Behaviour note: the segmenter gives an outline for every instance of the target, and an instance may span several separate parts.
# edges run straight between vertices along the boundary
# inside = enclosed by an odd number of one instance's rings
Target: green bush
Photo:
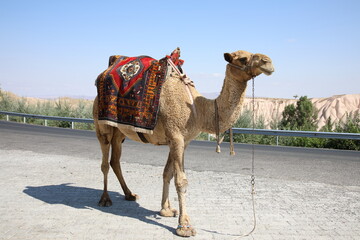
[[[253,126],[253,115],[252,111],[247,109],[242,112],[239,118],[233,127],[236,128],[248,128],[263,129],[266,127],[265,124],[265,120],[263,116],[260,116],[255,119],[255,122]],[[274,136],[259,135],[247,134],[234,134],[234,142],[241,143],[249,143],[262,144],[271,145],[276,144],[276,137]],[[229,135],[225,135],[224,141],[230,141]]]
[[[360,150],[360,141],[356,140],[329,139],[317,138],[295,137],[281,137],[261,135],[237,134],[234,137],[234,142],[243,143],[251,143],[271,145],[275,145],[277,144],[287,146],[307,147],[316,148],[329,148],[353,150]],[[283,118],[278,125],[276,120],[270,123],[272,129],[278,129],[298,131],[314,131],[318,128],[317,123],[317,116],[318,110],[313,105],[311,101],[305,96],[297,100],[296,107],[294,104],[286,106],[282,114]],[[330,132],[360,133],[360,115],[358,114],[354,115],[348,114],[345,121],[341,121],[334,126],[330,117],[323,128],[319,131]],[[252,128],[252,111],[246,109],[239,118],[234,127],[243,128]],[[255,128],[260,129],[265,129],[263,118],[261,116],[255,120]],[[225,136],[225,141],[229,141],[229,136]]]
[[[340,122],[336,124],[334,132],[356,133],[360,133],[360,117],[359,113],[355,114],[356,115],[348,114],[346,116],[346,120],[344,121],[340,121]],[[324,147],[329,148],[341,149],[352,150],[360,150],[360,141],[358,140],[353,140],[331,139],[327,139],[326,144],[325,142]]]

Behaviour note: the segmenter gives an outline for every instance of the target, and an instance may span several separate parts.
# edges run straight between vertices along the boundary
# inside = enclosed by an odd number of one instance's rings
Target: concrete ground
[[[141,197],[137,202],[126,202],[120,187],[112,171],[109,176],[109,189],[113,202],[113,206],[106,208],[96,206],[102,192],[102,174],[100,170],[100,160],[85,157],[40,153],[26,150],[6,149],[0,148],[0,239],[140,239],[182,239],[174,234],[178,218],[166,218],[159,216],[162,185],[162,167],[128,162],[123,163],[123,171],[129,187],[132,191]],[[261,176],[256,178],[255,206],[257,219],[256,231],[251,235],[242,239],[360,239],[360,185],[336,185],[309,180],[290,180]],[[187,170],[189,185],[187,199],[188,212],[197,231],[197,235],[191,239],[238,239],[238,236],[251,230],[253,225],[250,186],[250,178],[248,174],[216,171],[201,171]],[[170,198],[174,207],[178,204],[173,182],[171,186]]]

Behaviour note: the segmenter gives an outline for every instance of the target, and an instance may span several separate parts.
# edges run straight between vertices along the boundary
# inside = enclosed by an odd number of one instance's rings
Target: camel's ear
[[[227,62],[231,63],[233,59],[232,55],[229,53],[224,53],[224,58]]]

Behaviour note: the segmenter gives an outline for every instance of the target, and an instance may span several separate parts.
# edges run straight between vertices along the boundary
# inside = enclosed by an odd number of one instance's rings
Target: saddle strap
[[[149,142],[146,138],[144,134],[140,132],[136,132],[138,136],[143,143],[149,143]]]

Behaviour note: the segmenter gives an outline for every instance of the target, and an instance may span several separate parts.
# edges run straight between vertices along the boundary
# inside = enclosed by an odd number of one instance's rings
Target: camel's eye
[[[247,62],[247,58],[245,57],[240,58],[238,59],[242,64],[246,64]]]

